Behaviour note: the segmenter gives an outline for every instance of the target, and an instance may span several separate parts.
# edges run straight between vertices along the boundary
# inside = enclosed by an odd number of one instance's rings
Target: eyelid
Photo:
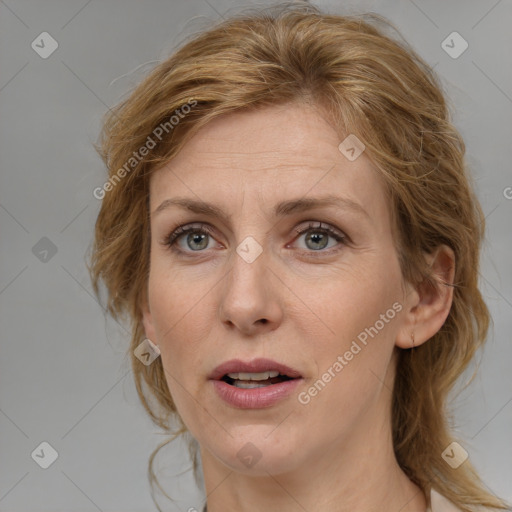
[[[161,243],[176,252],[184,254],[196,252],[199,254],[207,251],[184,251],[176,247],[176,242],[184,235],[190,232],[205,232],[219,243],[215,237],[215,229],[207,223],[203,222],[192,222],[179,225],[171,230],[170,234],[164,237]],[[305,227],[303,222],[292,230],[296,235],[292,243],[300,236],[306,232],[316,230],[325,232],[337,241],[338,245],[347,245],[348,237],[344,232],[329,224],[318,221],[304,221],[308,223]],[[332,247],[329,249],[316,251],[303,249],[299,249],[299,251],[318,256],[329,254],[338,250],[340,247]],[[287,244],[287,248],[291,244]]]
[[[175,241],[182,235],[192,231],[203,231],[214,237],[214,230],[210,225],[206,223],[199,222],[197,223],[188,223],[182,224],[171,230],[169,234],[165,236],[164,241],[165,244],[170,245]]]
[[[293,231],[298,235],[302,234],[306,231],[317,229],[318,230],[322,230],[326,231],[332,235],[335,236],[335,235],[342,239],[348,238],[345,233],[331,225],[320,221],[305,221],[308,223],[306,227],[300,226],[295,227]]]
[[[298,227],[294,228],[294,232],[297,234],[292,243],[294,243],[297,238],[309,231],[322,231],[327,233],[332,238],[336,240],[337,244],[329,249],[315,251],[306,249],[298,248],[299,252],[306,255],[307,257],[318,258],[326,257],[340,251],[343,247],[348,245],[349,241],[349,237],[345,233],[334,226],[320,221],[308,221],[307,226]],[[287,249],[291,244],[287,244]]]

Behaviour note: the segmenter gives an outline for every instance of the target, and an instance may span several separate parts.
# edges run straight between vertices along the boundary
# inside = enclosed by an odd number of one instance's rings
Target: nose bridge
[[[228,261],[229,271],[222,292],[222,296],[220,300],[220,313],[222,321],[235,326],[242,331],[249,332],[259,325],[268,324],[277,325],[282,315],[279,298],[275,295],[276,290],[272,285],[269,267],[271,260],[270,249],[266,248],[252,235],[246,235],[233,250]]]
[[[268,258],[268,248],[266,252],[262,245],[252,236],[246,236],[234,249],[229,260],[229,275],[227,281],[227,291],[235,295],[238,302],[242,301],[248,304],[255,301],[260,295],[264,295],[264,286],[268,279],[266,267],[269,263]]]
[[[265,265],[268,265],[269,250],[266,243],[266,232],[265,217],[261,210],[262,202],[258,200],[258,195],[248,199],[244,191],[241,200],[241,206],[233,227],[235,238],[235,249],[230,260],[231,270],[235,280],[239,279],[251,280],[263,275]],[[254,212],[258,212],[256,216],[259,222],[256,219]]]

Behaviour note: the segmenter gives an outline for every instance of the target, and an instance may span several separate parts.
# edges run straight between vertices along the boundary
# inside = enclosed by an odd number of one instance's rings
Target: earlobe
[[[425,255],[431,269],[432,282],[425,281],[418,285],[408,296],[404,310],[404,320],[396,340],[396,345],[401,348],[407,349],[421,345],[430,339],[440,330],[449,314],[453,299],[453,283],[455,271],[455,257],[452,249],[445,245],[440,245],[433,254]]]

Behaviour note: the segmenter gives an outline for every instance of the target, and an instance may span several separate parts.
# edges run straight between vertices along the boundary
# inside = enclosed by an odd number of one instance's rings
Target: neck
[[[342,440],[308,462],[307,467],[302,467],[288,473],[253,476],[232,471],[206,450],[201,450],[204,477],[207,496],[208,512],[224,512],[228,511],[247,512],[257,510],[268,512],[279,512],[291,510],[343,512],[368,512],[372,511],[387,512],[426,512],[426,498],[419,487],[412,483],[398,465],[393,450],[390,428],[385,427],[390,424],[375,422],[364,431],[357,431],[350,439]]]

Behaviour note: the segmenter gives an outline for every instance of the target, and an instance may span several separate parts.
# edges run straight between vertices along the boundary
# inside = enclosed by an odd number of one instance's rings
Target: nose
[[[237,330],[242,334],[251,336],[275,330],[281,324],[283,316],[282,300],[283,294],[283,284],[274,274],[269,265],[270,261],[265,249],[252,263],[247,261],[234,251],[229,261],[230,267],[223,283],[219,308],[220,317],[223,324],[230,330]]]

